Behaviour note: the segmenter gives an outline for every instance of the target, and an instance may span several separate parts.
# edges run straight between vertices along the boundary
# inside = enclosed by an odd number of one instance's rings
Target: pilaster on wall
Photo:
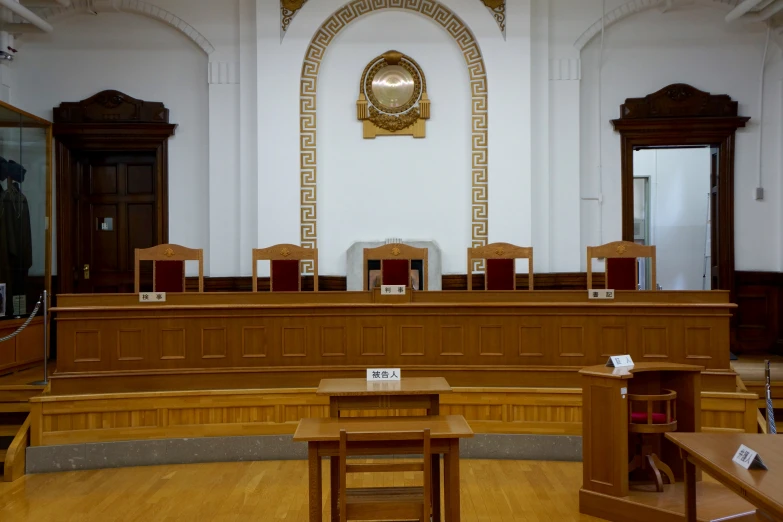
[[[239,117],[240,143],[239,196],[239,273],[244,276],[252,274],[251,259],[251,250],[258,247],[258,187],[259,163],[258,159],[257,77],[257,47],[256,0],[239,0],[239,49],[240,53],[239,72],[241,81],[239,88],[239,107],[241,108]]]
[[[551,218],[552,192],[550,166],[550,115],[551,117],[549,78],[550,46],[549,38],[550,22],[550,0],[533,0],[531,7],[531,102],[532,127],[535,131],[531,133],[532,147],[532,192],[534,196],[532,202],[532,211],[534,223],[532,230],[532,244],[535,250],[535,272],[549,272],[551,264]]]
[[[207,250],[208,272],[209,276],[227,276],[239,273],[239,244],[240,206],[236,204],[239,200],[240,138],[239,126],[240,110],[239,65],[235,62],[210,61],[208,75],[209,87],[209,173],[209,246]]]

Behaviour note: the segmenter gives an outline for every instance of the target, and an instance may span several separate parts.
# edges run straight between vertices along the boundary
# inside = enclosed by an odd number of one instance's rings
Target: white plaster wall
[[[759,126],[758,121],[759,75],[765,35],[763,27],[743,24],[728,26],[724,21],[726,10],[700,4],[680,5],[666,13],[654,9],[634,15],[608,29],[605,35],[605,54],[603,66],[602,121],[598,122],[597,83],[599,37],[589,43],[582,52],[581,123],[581,181],[583,198],[603,196],[602,210],[593,200],[582,203],[582,246],[621,239],[620,140],[608,121],[619,116],[619,107],[627,97],[642,97],[672,83],[682,82],[715,94],[727,94],[739,102],[740,114],[753,118],[748,126],[737,133],[735,168],[735,244],[736,266],[737,270],[776,270],[780,265],[780,202],[771,197],[761,202],[755,201],[753,195],[757,183]],[[778,194],[780,179],[778,146],[773,145],[780,121],[779,68],[773,65],[768,76],[765,113],[769,126],[765,138],[766,150],[763,163],[765,184],[769,194]],[[603,188],[599,185],[598,129],[602,133]],[[779,52],[773,45],[769,63],[779,61]],[[768,249],[757,248],[761,241],[774,246]],[[599,9],[592,21],[601,16]]]
[[[656,245],[657,265],[657,283],[667,290],[701,290],[703,283],[707,212],[708,207],[707,198],[709,191],[711,155],[709,148],[693,149],[674,149],[642,150],[634,152],[634,176],[650,178],[650,244]]]
[[[155,21],[131,14],[111,13],[95,17],[87,15],[74,16],[56,24],[56,30],[50,34],[31,34],[25,36],[21,53],[14,65],[18,83],[24,87],[13,90],[11,100],[14,105],[46,119],[52,120],[52,108],[64,101],[78,101],[105,89],[117,89],[137,98],[162,102],[169,108],[171,121],[179,125],[169,144],[170,241],[192,247],[209,248],[208,139],[209,128],[206,71],[207,58],[204,52],[183,35]]]
[[[319,207],[319,267],[326,275],[345,271],[346,251],[354,242],[380,240],[390,237],[437,241],[443,251],[443,273],[465,272],[464,249],[471,241],[471,113],[469,77],[462,54],[450,36],[432,21],[412,13],[392,11],[375,13],[352,24],[333,42],[322,64],[318,93],[319,159],[318,183]],[[433,105],[433,116],[426,124],[427,136],[423,139],[408,137],[381,137],[366,141],[362,136],[362,123],[354,117],[359,78],[366,64],[377,56],[393,49],[405,53],[417,61],[427,76],[427,90]]]
[[[344,252],[353,241],[405,235],[438,241],[444,249],[444,270],[465,273],[464,253],[470,242],[468,177],[444,173],[444,166],[459,165],[460,171],[470,173],[469,138],[445,142],[441,120],[450,116],[443,113],[442,101],[466,91],[446,92],[442,88],[456,73],[457,63],[462,59],[456,44],[442,28],[415,14],[380,12],[355,22],[328,48],[319,77],[318,118],[318,210],[320,273],[345,275]],[[530,6],[527,0],[512,3],[508,8],[508,38],[505,42],[493,18],[481,3],[470,0],[450,0],[443,2],[468,24],[478,39],[487,68],[489,87],[489,241],[509,241],[524,245],[531,243],[530,93]],[[432,92],[434,117],[428,124],[428,137],[417,144],[412,138],[396,137],[379,138],[373,143],[359,140],[358,147],[388,158],[400,152],[428,150],[413,156],[433,166],[432,156],[441,157],[428,182],[440,189],[410,200],[413,213],[403,231],[366,226],[364,214],[357,220],[348,205],[366,205],[380,188],[389,184],[387,179],[380,185],[357,184],[362,172],[374,172],[379,168],[352,161],[361,127],[355,116],[355,101],[359,76],[367,60],[393,47],[431,65],[422,65],[433,87],[444,92],[438,99]],[[279,41],[279,15],[276,5],[257,2],[258,71],[275,71],[275,81],[258,81],[259,117],[258,241],[260,246],[299,240],[299,83],[304,53],[317,27],[345,2],[341,0],[321,0],[306,4],[292,24],[281,45]],[[372,52],[349,48],[373,40],[366,34],[383,25],[384,18],[394,25],[410,19],[411,29],[401,29],[396,39],[388,32]],[[406,231],[408,227],[421,229],[414,219],[426,211],[431,231]],[[447,62],[440,64],[428,56],[434,46],[431,42],[438,43]],[[439,225],[447,220],[438,216],[444,208],[459,221],[450,220],[449,227]],[[343,75],[347,90],[330,85]],[[461,125],[447,131],[454,135],[467,129]],[[333,125],[346,135],[340,137],[326,127]],[[350,170],[342,170],[337,158],[343,158]],[[448,177],[455,181],[444,188],[440,182]],[[467,79],[466,65],[461,60],[462,76]],[[339,175],[345,176],[343,184],[336,181]],[[343,97],[333,105],[331,97]],[[265,106],[260,100],[275,100]],[[445,70],[446,78],[436,77]],[[381,214],[375,223],[383,223]],[[463,214],[456,218],[459,207]]]

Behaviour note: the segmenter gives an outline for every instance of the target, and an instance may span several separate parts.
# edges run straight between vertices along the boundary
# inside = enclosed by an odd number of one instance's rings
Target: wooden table
[[[369,382],[365,379],[322,379],[315,394],[329,396],[330,404],[330,417],[339,419],[340,411],[390,409],[426,409],[428,416],[439,416],[439,394],[453,391],[444,377],[407,377],[399,381]],[[432,466],[432,480],[433,520],[440,521],[440,455],[433,451]],[[333,456],[330,460],[330,477],[332,492],[338,488],[339,460]],[[338,511],[337,496],[333,494],[331,505],[332,518],[336,520]]]
[[[763,434],[687,433],[666,433],[667,438],[679,447],[685,460],[685,479],[686,521],[696,521],[696,466],[776,520],[783,519],[783,437]],[[765,470],[747,470],[734,463],[732,459],[741,443],[757,452],[769,469]]]
[[[323,457],[335,457],[339,455],[339,434],[341,429],[351,432],[372,432],[376,433],[430,430],[432,453],[444,454],[444,483],[445,519],[450,522],[459,522],[460,516],[459,443],[459,439],[472,437],[473,433],[466,420],[459,415],[420,417],[348,418],[309,418],[301,420],[294,436],[294,441],[308,443],[309,478],[309,521],[320,522],[322,518],[322,470],[321,461]],[[391,441],[387,442],[366,442],[354,447],[356,453],[371,456],[416,454],[417,448],[409,441]]]
[[[399,381],[369,382],[364,379],[322,379],[315,394],[329,396],[331,417],[339,417],[339,411],[356,410],[397,409],[426,409],[429,416],[439,415],[439,395],[443,393],[450,393],[452,389],[444,377],[407,377]]]

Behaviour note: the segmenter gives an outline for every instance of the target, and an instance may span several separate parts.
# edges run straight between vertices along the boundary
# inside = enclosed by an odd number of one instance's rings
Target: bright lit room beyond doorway
[[[664,290],[711,290],[710,271],[711,264],[710,196],[711,150],[709,146],[682,148],[648,148],[634,150],[634,241],[644,245],[656,245],[657,263],[657,285]],[[641,288],[649,288],[649,265],[642,259],[639,269],[639,283]]]

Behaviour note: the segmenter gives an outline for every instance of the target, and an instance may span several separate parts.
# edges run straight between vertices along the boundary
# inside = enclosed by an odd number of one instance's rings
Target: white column
[[[216,56],[214,60],[211,55],[208,70],[209,90],[209,192],[208,198],[209,214],[209,240],[207,254],[208,275],[212,277],[233,276],[239,273],[239,220],[240,207],[237,203],[239,199],[239,104],[239,66],[235,61],[218,61],[220,57]]]
[[[251,250],[258,247],[258,163],[257,67],[256,0],[240,0],[239,5],[240,16],[239,23],[239,72],[241,80],[239,91],[240,166],[239,171],[239,275],[251,275]]]
[[[549,33],[550,0],[534,0],[532,4],[531,22],[531,89],[532,101],[531,105],[532,125],[531,139],[532,167],[532,244],[534,248],[534,267],[536,272],[549,272],[551,264],[550,258],[552,229],[550,221],[551,205],[550,142],[550,119],[549,58],[550,54]]]

